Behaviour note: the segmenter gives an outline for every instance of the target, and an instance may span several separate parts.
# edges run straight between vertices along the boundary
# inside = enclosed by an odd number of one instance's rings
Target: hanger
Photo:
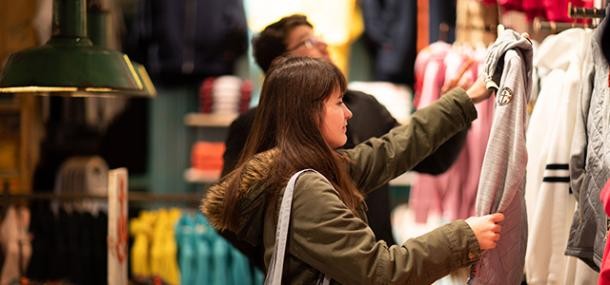
[[[568,4],[568,14],[571,18],[575,19],[579,19],[604,18],[605,16],[605,9],[594,8],[574,7],[570,1]]]

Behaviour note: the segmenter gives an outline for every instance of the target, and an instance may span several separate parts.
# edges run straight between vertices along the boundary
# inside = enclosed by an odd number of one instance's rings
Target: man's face
[[[306,25],[302,25],[294,28],[292,30],[289,34],[286,41],[287,53],[296,56],[306,56],[316,58],[321,58],[326,60],[330,60],[327,48],[327,44],[319,38],[314,35],[312,28]]]

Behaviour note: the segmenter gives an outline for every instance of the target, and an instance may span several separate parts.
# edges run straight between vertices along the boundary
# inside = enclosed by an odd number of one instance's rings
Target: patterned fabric
[[[591,68],[588,72],[582,94],[579,112],[577,116],[577,126],[572,147],[570,164],[571,186],[576,196],[578,204],[577,212],[574,216],[567,248],[566,254],[578,257],[595,269],[598,270],[602,258],[607,227],[607,223],[599,197],[600,190],[610,177],[610,121],[608,117],[610,110],[610,90],[608,86],[608,64],[603,58],[599,43],[602,27],[606,25],[607,17],[594,33],[591,43],[592,57],[588,64]]]

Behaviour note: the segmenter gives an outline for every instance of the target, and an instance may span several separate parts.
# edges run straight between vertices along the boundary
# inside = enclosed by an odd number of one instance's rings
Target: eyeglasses
[[[311,37],[307,38],[302,41],[295,46],[287,50],[288,51],[292,51],[297,49],[303,46],[308,49],[314,48],[317,45],[321,43],[325,43],[322,40],[316,37]]]

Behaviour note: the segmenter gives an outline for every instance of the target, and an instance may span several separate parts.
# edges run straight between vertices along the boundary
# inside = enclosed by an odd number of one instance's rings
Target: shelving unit
[[[184,117],[185,125],[195,127],[208,127],[223,128],[228,127],[233,120],[239,115],[235,114],[220,114],[222,115],[214,114],[190,113]]]
[[[184,173],[184,179],[188,182],[192,183],[211,184],[216,182],[220,177],[220,172],[218,171],[205,171],[193,168],[188,168]]]
[[[226,136],[226,132],[228,127],[235,118],[237,118],[238,114],[214,114],[194,113],[190,113],[184,116],[184,125],[191,127],[196,128],[200,135],[204,140],[209,141],[219,142],[223,141]],[[220,170],[216,171],[211,171],[189,168],[184,171],[183,177],[186,182],[200,184],[211,184],[217,181],[220,177]]]

